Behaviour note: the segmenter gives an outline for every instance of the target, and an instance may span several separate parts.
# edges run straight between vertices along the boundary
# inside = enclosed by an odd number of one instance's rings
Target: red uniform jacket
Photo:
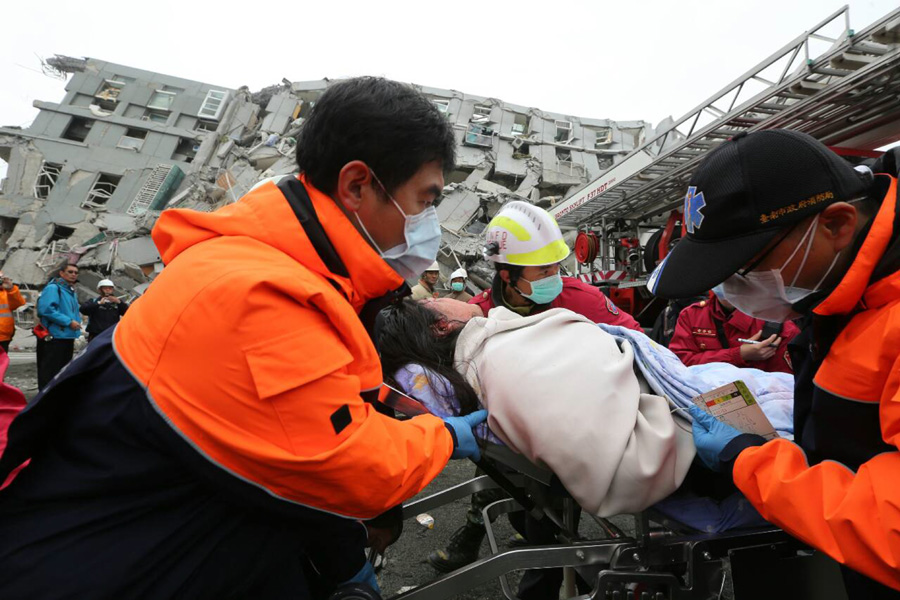
[[[740,367],[756,368],[768,372],[793,372],[787,348],[788,344],[799,332],[798,326],[790,322],[785,323],[781,335],[782,341],[775,355],[765,361],[745,361],[741,358],[739,338],[746,339],[761,331],[766,321],[751,317],[737,310],[728,315],[715,296],[711,295],[710,299],[695,303],[683,309],[679,316],[674,334],[668,347],[688,366],[717,362],[724,362]],[[720,322],[729,346],[724,349],[717,334],[716,321]]]
[[[637,321],[629,314],[620,309],[598,289],[573,278],[567,277],[562,277],[563,289],[559,296],[548,305],[535,305],[532,312],[536,313],[551,308],[565,308],[582,315],[597,323],[604,323],[623,327],[643,332]],[[501,295],[499,278],[495,277],[495,282],[492,290],[486,290],[472,299],[467,303],[478,305],[486,316],[491,309],[498,305],[504,305]]]

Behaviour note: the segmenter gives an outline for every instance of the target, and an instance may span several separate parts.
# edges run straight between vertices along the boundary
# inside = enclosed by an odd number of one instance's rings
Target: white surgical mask
[[[415,285],[420,276],[436,259],[440,247],[441,233],[439,220],[435,209],[432,205],[417,215],[407,215],[396,201],[389,193],[374,173],[373,177],[382,188],[392,203],[405,219],[404,230],[405,242],[383,251],[379,247],[370,234],[357,213],[354,213],[357,221],[370,242],[383,259],[402,277],[411,285]]]
[[[812,290],[794,286],[807,261],[814,239],[814,231],[819,218],[818,214],[813,220],[795,249],[780,268],[763,271],[751,271],[745,275],[735,274],[723,282],[722,289],[725,299],[738,310],[753,317],[767,321],[784,322],[802,316],[793,309],[793,305],[817,291],[833,268],[841,253],[837,254],[829,267]],[[806,241],[802,260],[790,285],[786,285],[782,276],[782,271],[794,258]]]

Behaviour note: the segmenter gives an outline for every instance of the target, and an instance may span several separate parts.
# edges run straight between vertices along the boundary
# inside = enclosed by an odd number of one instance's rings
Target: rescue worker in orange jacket
[[[674,334],[668,348],[679,357],[684,364],[689,366],[717,362],[724,362],[740,367],[750,367],[769,372],[793,373],[787,345],[800,331],[793,322],[773,323],[751,317],[735,309],[728,301],[721,297],[721,289],[718,285],[706,299],[688,306],[679,314]]]
[[[333,84],[321,97],[304,126],[296,149],[301,175],[262,183],[238,202],[212,213],[173,209],[160,216],[152,235],[167,267],[115,327],[103,332],[11,423],[8,446],[0,459],[0,480],[29,458],[30,462],[0,494],[0,596],[5,599],[73,597],[307,598],[328,596],[342,582],[377,584],[364,554],[367,532],[360,520],[375,518],[423,489],[452,457],[479,456],[470,427],[486,418],[484,411],[455,422],[425,415],[403,422],[379,413],[366,399],[376,396],[382,380],[379,360],[368,330],[381,306],[410,292],[407,284],[435,259],[440,232],[432,204],[443,190],[443,172],[453,167],[455,143],[451,127],[428,99],[408,86],[378,78],[356,78]]]
[[[20,292],[19,288],[13,283],[11,279],[0,272],[0,347],[8,353],[10,342],[15,333],[15,321],[13,315],[13,311],[25,304],[25,300]]]
[[[731,472],[735,483],[765,518],[841,563],[850,599],[900,598],[900,451],[900,234],[895,154],[884,155],[871,171],[856,170],[810,136],[787,130],[770,130],[738,135],[712,151],[693,175],[685,202],[687,236],[651,276],[650,288],[665,297],[689,295],[723,282],[723,294],[737,309],[757,318],[783,322],[803,316],[803,326],[790,348],[795,377],[795,439],[766,441],[757,436],[738,432],[697,409],[693,410],[695,443],[700,457],[713,469]]]

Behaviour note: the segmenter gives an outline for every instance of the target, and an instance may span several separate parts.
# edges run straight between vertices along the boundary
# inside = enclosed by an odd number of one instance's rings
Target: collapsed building
[[[0,127],[0,157],[8,163],[7,177],[0,182],[0,262],[3,272],[29,290],[37,290],[53,275],[55,266],[67,258],[82,267],[81,290],[92,295],[98,280],[108,277],[132,296],[139,296],[164,266],[148,232],[162,210],[174,207],[208,211],[237,200],[262,178],[295,173],[294,146],[305,117],[330,81],[292,82],[286,80],[257,92],[197,82],[93,59],[57,56],[46,61],[44,70],[67,81],[65,98],[59,103],[34,101],[40,112],[29,128]],[[469,267],[476,285],[486,286],[490,271],[480,260],[480,235],[488,221],[507,200],[523,199],[548,208],[606,171],[654,134],[645,121],[618,122],[552,113],[449,90],[417,86],[453,124],[457,141],[457,168],[448,178],[444,196],[437,208],[445,232],[439,260],[448,273],[459,266]]]

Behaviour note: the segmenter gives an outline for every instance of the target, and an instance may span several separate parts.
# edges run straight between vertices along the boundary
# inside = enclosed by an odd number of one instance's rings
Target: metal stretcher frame
[[[734,560],[740,552],[749,551],[752,556],[763,554],[787,559],[811,555],[808,548],[776,527],[711,534],[694,531],[650,510],[633,515],[636,534],[628,536],[607,520],[591,515],[610,537],[596,540],[582,540],[574,532],[575,502],[569,497],[564,499],[562,516],[555,514],[553,509],[539,497],[527,491],[530,486],[551,486],[553,475],[503,446],[489,446],[479,466],[495,476],[484,475],[407,504],[403,509],[404,520],[467,497],[478,491],[501,487],[513,497],[489,504],[483,511],[490,549],[490,555],[433,581],[392,597],[388,600],[447,600],[498,578],[505,598],[515,600],[516,596],[507,578],[510,572],[531,569],[562,567],[579,569],[583,573],[592,572],[586,579],[593,586],[589,595],[573,596],[573,600],[691,600],[720,598],[725,580],[722,560],[728,556]],[[491,524],[502,515],[521,510],[549,519],[552,524],[560,523],[558,544],[523,547],[501,551]],[[819,599],[843,598],[840,594],[822,595],[821,589],[831,584],[821,583],[816,591],[797,596],[797,585],[809,588],[801,582],[782,595],[767,593],[766,598]],[[812,578],[832,582],[835,576],[826,577],[816,574]],[[650,521],[664,525],[666,529],[651,529]],[[509,476],[497,467],[497,463],[514,472]],[[522,502],[535,505],[530,511],[522,506]],[[735,599],[744,600],[738,593],[735,579]]]

